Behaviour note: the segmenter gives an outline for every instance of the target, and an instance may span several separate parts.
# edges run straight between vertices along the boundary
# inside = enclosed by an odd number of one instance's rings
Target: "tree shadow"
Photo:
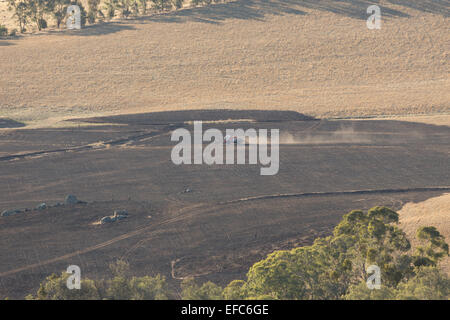
[[[14,43],[4,40],[0,39],[0,47],[3,46],[8,46],[15,45]]]
[[[235,1],[200,7],[195,7],[167,13],[144,17],[136,18],[135,21],[147,21],[169,23],[183,23],[191,21],[214,24],[219,24],[228,19],[253,20],[263,21],[267,15],[283,15],[288,14],[303,15],[308,14],[303,9],[311,9],[330,12],[352,18],[365,20],[370,16],[367,12],[368,7],[372,5],[378,5],[381,10],[383,18],[396,17],[409,17],[410,15],[406,13],[380,4],[381,0],[239,0]],[[390,3],[408,8],[434,13],[441,14],[445,16],[448,14],[449,0],[389,0]]]
[[[12,128],[25,127],[25,125],[24,123],[13,120],[12,119],[0,118],[0,128]]]
[[[424,12],[431,13],[439,14],[445,17],[450,17],[450,0],[422,0],[418,1],[418,0],[414,1],[410,0],[387,0],[391,3],[397,5],[406,7]]]
[[[283,1],[277,0],[239,0],[230,2],[222,3],[201,7],[195,7],[153,16],[140,18],[139,20],[144,20],[156,22],[183,23],[191,21],[215,24],[219,24],[227,19],[252,20],[262,21],[266,15],[282,15],[286,14],[305,15],[306,13],[298,8],[298,1],[292,0],[287,0]]]
[[[299,0],[295,1],[303,7],[317,10],[330,12],[348,17],[358,19],[365,20],[370,16],[367,12],[368,7],[372,5],[378,5],[381,10],[382,17],[409,17],[408,14],[395,9],[389,8],[380,4],[380,0],[339,0],[341,1],[333,0]],[[411,1],[416,1],[414,0],[408,0]]]
[[[47,32],[50,34],[55,34],[67,36],[67,35],[72,36],[95,36],[111,34],[126,30],[135,30],[136,28],[130,25],[125,21],[116,21],[112,22],[105,22],[87,26],[82,27],[82,29],[78,30],[67,30],[60,31],[54,30]]]
[[[75,119],[71,119],[68,121],[75,121],[91,123],[111,123],[135,125],[167,125],[182,124],[191,121],[204,121],[237,120],[248,119],[260,122],[298,121],[306,121],[319,120],[312,117],[293,111],[269,110],[252,110],[218,109],[214,110],[204,109],[198,110],[188,110],[170,111],[154,112],[135,114],[128,114],[111,116],[87,118]]]

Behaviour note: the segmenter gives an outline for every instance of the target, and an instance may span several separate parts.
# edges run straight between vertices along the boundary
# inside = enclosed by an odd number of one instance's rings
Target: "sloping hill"
[[[191,8],[171,13],[90,26],[80,32],[52,31],[15,40],[1,40],[0,55],[1,74],[0,85],[1,115],[29,123],[47,120],[39,125],[46,125],[63,118],[168,110],[218,108],[286,109],[321,117],[347,117],[377,115],[448,114],[450,108],[449,47],[449,1],[437,0],[342,1],[322,0],[242,0],[199,8]],[[383,15],[382,30],[368,30],[366,26],[367,6],[379,2]]]

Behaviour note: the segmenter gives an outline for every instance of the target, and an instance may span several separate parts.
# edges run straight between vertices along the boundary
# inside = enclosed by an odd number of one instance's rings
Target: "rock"
[[[115,210],[114,212],[114,216],[128,216],[128,211],[124,210]]]
[[[47,207],[46,203],[43,203],[39,204],[36,208],[36,210],[43,210],[47,208]]]
[[[122,220],[128,217],[128,212],[125,210],[115,210],[113,216],[107,216],[103,217],[100,221],[100,224],[102,224],[114,222],[120,220]]]
[[[1,214],[2,218],[3,217],[9,216],[17,214],[21,212],[20,210],[4,210]]]
[[[113,220],[110,216],[107,216],[103,217],[100,221],[101,224],[110,223],[110,222],[114,222],[116,220]]]
[[[80,202],[77,198],[77,197],[71,194],[70,194],[68,195],[67,195],[64,201],[65,204],[67,205],[71,205],[76,204]]]

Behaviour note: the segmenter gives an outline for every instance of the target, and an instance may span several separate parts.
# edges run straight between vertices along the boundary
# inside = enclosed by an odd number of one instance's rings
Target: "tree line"
[[[170,290],[165,278],[161,275],[138,277],[131,276],[128,262],[118,260],[110,265],[110,278],[100,280],[82,279],[80,290],[68,290],[66,284],[69,274],[65,273],[51,275],[44,280],[35,294],[29,295],[27,299],[184,299],[202,300],[229,299],[243,300],[248,299],[290,299],[317,299],[321,300],[356,299],[450,299],[450,277],[440,269],[440,262],[449,255],[449,248],[443,237],[435,227],[421,227],[417,232],[416,236],[420,243],[413,251],[404,231],[399,228],[399,215],[387,207],[375,207],[365,212],[357,210],[346,214],[330,236],[316,239],[312,245],[274,252],[250,267],[245,280],[234,280],[223,288],[210,281],[199,285],[193,278],[182,280],[180,294]],[[369,289],[366,282],[369,276],[367,269],[369,265],[377,265],[381,272],[381,287],[377,289]]]
[[[67,8],[72,5],[78,5],[81,10],[81,23],[83,27],[86,23],[93,24],[99,21],[110,20],[116,17],[128,18],[130,16],[147,15],[151,10],[159,12],[182,8],[186,0],[108,0],[104,1],[100,0],[87,0],[87,10],[83,5],[80,0],[8,0],[8,9],[13,13],[13,17],[17,24],[18,30],[14,29],[9,32],[7,28],[0,23],[0,36],[4,36],[9,35],[14,36],[17,32],[24,33],[30,28],[34,28],[40,31],[47,28],[51,18],[55,23],[57,28],[60,29],[64,21],[67,17]],[[217,3],[225,1],[223,0],[190,0],[192,6],[208,5],[212,3]]]

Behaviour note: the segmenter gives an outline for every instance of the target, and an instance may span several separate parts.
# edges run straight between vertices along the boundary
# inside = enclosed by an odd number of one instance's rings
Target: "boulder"
[[[128,211],[124,210],[115,210],[114,212],[114,216],[128,216]]]
[[[20,210],[4,210],[1,214],[2,218],[3,217],[9,216],[17,214],[21,212]]]
[[[67,195],[64,201],[65,204],[67,205],[71,205],[76,204],[80,202],[75,195],[70,194],[68,195]]]
[[[114,222],[120,220],[122,220],[128,217],[128,212],[125,210],[115,210],[113,216],[107,216],[103,217],[100,221],[100,224],[104,224]]]
[[[109,222],[113,222],[116,220],[113,220],[110,216],[106,216],[102,218],[101,217],[100,223],[102,224],[111,223]]]
[[[46,203],[43,203],[39,204],[36,208],[36,210],[43,210],[47,208],[47,207]]]

